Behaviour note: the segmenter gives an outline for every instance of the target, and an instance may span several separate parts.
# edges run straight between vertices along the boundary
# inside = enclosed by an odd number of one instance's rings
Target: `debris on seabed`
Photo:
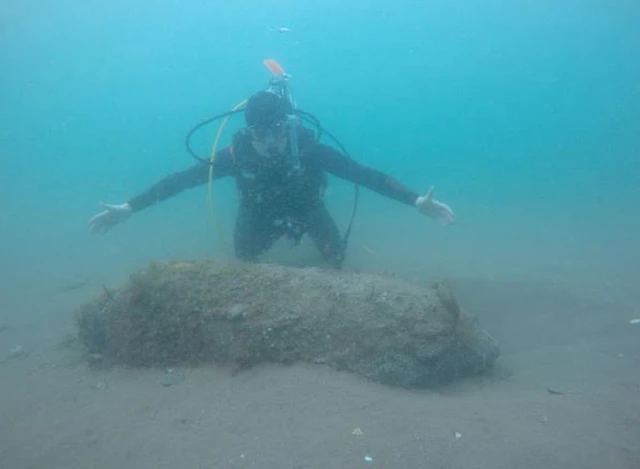
[[[11,349],[7,357],[12,359],[13,358],[17,358],[22,357],[26,355],[26,350],[21,346],[16,346]]]

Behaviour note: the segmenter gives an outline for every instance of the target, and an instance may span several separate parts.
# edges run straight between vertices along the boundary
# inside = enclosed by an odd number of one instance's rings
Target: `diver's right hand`
[[[116,205],[101,203],[102,206],[105,210],[97,214],[89,222],[89,229],[90,233],[105,233],[118,224],[125,221],[130,216],[132,212],[131,206],[127,203]]]

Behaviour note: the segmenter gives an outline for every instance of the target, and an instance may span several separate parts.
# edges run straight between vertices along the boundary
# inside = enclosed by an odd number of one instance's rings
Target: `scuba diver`
[[[335,268],[340,268],[344,260],[347,241],[351,225],[344,236],[340,235],[338,228],[323,200],[329,174],[362,186],[406,205],[414,207],[421,213],[446,224],[454,224],[454,215],[449,206],[434,199],[432,187],[423,197],[409,189],[387,174],[360,164],[348,155],[320,142],[312,129],[305,126],[296,116],[311,115],[296,109],[285,85],[287,74],[280,73],[267,89],[253,94],[244,104],[243,108],[226,113],[223,117],[243,110],[246,126],[234,134],[231,145],[213,152],[211,160],[202,159],[192,152],[187,139],[187,148],[199,161],[188,169],[168,175],[146,190],[123,204],[101,204],[104,209],[89,221],[90,233],[103,233],[129,218],[133,214],[178,194],[186,189],[204,184],[208,181],[230,176],[234,178],[239,192],[239,203],[234,232],[235,257],[244,261],[254,261],[283,236],[297,243],[306,234],[311,238],[326,261]]]

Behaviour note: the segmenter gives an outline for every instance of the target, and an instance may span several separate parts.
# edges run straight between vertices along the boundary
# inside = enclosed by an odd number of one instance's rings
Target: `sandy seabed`
[[[320,365],[264,366],[235,375],[222,368],[177,369],[168,374],[162,370],[92,370],[77,352],[63,345],[65,335],[73,331],[72,310],[100,286],[49,295],[21,297],[14,291],[11,300],[4,301],[0,335],[0,469],[275,468],[279,469],[378,468],[521,468],[640,469],[640,325],[631,325],[630,302],[614,301],[591,290],[583,292],[553,284],[459,278],[452,281],[461,304],[475,313],[500,342],[502,354],[493,373],[434,391],[410,391],[369,382],[354,375],[332,371]]]

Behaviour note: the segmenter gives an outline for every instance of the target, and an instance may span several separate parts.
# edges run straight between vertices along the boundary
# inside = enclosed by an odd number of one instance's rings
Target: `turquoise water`
[[[236,200],[231,180],[215,184],[216,213],[226,231],[227,241],[219,240],[208,213],[204,186],[139,214],[104,237],[88,236],[86,221],[99,210],[98,201],[122,203],[165,175],[193,164],[183,145],[187,130],[202,119],[228,109],[267,83],[268,74],[261,61],[274,57],[290,73],[298,105],[318,116],[360,162],[385,170],[420,193],[435,185],[437,198],[451,205],[459,222],[448,228],[364,190],[346,267],[386,268],[440,275],[520,275],[533,277],[598,275],[627,280],[637,279],[640,189],[640,29],[640,10],[634,1],[494,2],[345,2],[241,1],[230,2],[162,1],[142,4],[133,2],[5,1],[0,16],[0,156],[0,271],[7,291],[19,296],[21,284],[76,277],[120,275],[152,259],[196,257],[227,258]],[[346,227],[352,199],[351,185],[333,179],[328,202],[342,230]],[[207,154],[215,127],[210,127],[195,140],[201,154]],[[298,255],[314,260],[313,250],[302,247]]]

